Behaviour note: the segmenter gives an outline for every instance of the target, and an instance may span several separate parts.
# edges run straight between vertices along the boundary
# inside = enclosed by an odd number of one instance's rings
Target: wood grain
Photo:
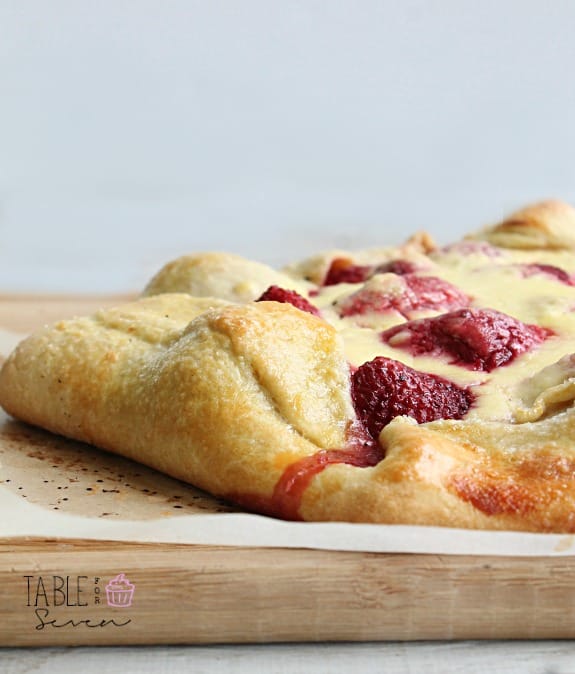
[[[572,557],[524,558],[358,553],[312,550],[133,544],[127,543],[13,539],[0,541],[0,646],[226,643],[305,641],[356,641],[383,640],[575,638],[575,561]],[[0,325],[10,330],[29,330],[40,324],[76,313],[88,313],[100,305],[116,303],[117,298],[24,298],[0,296]],[[105,584],[122,572],[135,587],[132,606],[122,608],[107,606]]]
[[[43,296],[24,294],[0,294],[0,326],[18,332],[29,332],[46,324],[62,319],[70,318],[77,315],[88,315],[105,306],[111,306],[132,300],[135,296],[134,294],[102,295],[65,295],[47,295]]]
[[[149,545],[76,541],[12,541],[0,543],[0,645],[13,645],[232,643],[284,641],[575,638],[575,566],[570,558],[515,558],[358,553],[285,549],[264,549],[169,545]],[[126,609],[93,604],[94,578],[102,585],[122,571],[135,586],[133,605]],[[89,619],[93,624],[114,619],[127,625],[39,627],[34,604],[42,610],[47,602],[42,592],[37,602],[33,592],[28,602],[27,577],[31,575],[33,588],[41,576],[51,616],[58,624]],[[82,578],[82,596],[88,606],[52,606],[51,577],[68,578],[73,589],[78,576]]]

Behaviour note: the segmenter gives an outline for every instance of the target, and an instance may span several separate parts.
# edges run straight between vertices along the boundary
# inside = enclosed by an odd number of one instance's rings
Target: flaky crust
[[[345,429],[353,413],[347,387],[348,367],[336,333],[329,325],[290,306],[271,302],[241,306],[227,305],[219,300],[201,302],[184,294],[169,294],[141,300],[117,309],[102,311],[93,317],[63,321],[25,340],[8,359],[0,374],[0,403],[13,416],[56,432],[125,455],[219,495],[254,490],[254,494],[270,492],[284,465],[319,449],[344,444]]]
[[[153,278],[144,290],[144,296],[151,296],[163,293],[176,292],[184,292],[196,297],[216,297],[233,302],[248,302],[256,299],[271,285],[291,288],[305,293],[310,285],[303,280],[297,280],[261,263],[251,261],[234,254],[213,252],[194,255],[185,255],[165,265]]]
[[[562,250],[575,248],[575,209],[570,205],[564,202],[556,200],[549,200],[540,202],[519,210],[506,217],[502,222],[487,228],[478,234],[478,238],[484,238],[493,244],[504,248]]]
[[[330,319],[331,294],[322,319],[288,305],[269,301],[244,303],[232,288],[240,282],[236,265],[227,281],[224,270],[202,278],[202,295],[219,288],[224,299],[165,292],[88,317],[64,321],[36,333],[20,344],[0,371],[0,405],[19,419],[132,458],[253,510],[281,517],[359,522],[441,525],[467,528],[575,532],[575,358],[568,354],[573,345],[572,324],[562,322],[572,289],[562,286],[557,310],[533,305],[532,292],[545,297],[554,291],[553,279],[528,276],[529,292],[517,306],[522,320],[552,325],[558,340],[538,353],[492,379],[446,366],[448,374],[490,392],[466,418],[418,424],[408,417],[397,417],[380,432],[379,443],[382,459],[374,465],[353,465],[340,461],[311,472],[295,502],[277,491],[299,477],[292,468],[308,465],[348,446],[357,422],[350,386],[350,370],[374,355],[368,350],[383,348],[365,327],[357,331],[370,356],[354,357],[347,344],[351,324]],[[532,230],[550,232],[568,248],[567,226],[556,225],[557,208],[537,207],[521,220],[527,229],[518,238],[528,239]],[[441,265],[449,278],[458,273],[453,251],[436,251],[430,244],[427,250],[402,247],[401,254],[426,263],[435,273]],[[522,258],[480,250],[471,254],[493,258],[485,278],[510,279]],[[195,276],[178,262],[176,276],[169,274],[168,291]],[[159,276],[148,289],[148,294],[165,291]],[[479,271],[462,275],[481,287]],[[204,267],[194,258],[192,270]]]

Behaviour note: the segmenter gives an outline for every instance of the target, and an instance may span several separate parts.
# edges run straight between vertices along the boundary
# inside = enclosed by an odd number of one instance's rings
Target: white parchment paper
[[[312,523],[286,522],[252,514],[209,514],[145,520],[110,520],[54,513],[32,504],[20,502],[17,497],[1,488],[0,493],[0,510],[11,515],[0,523],[0,537],[29,537],[167,543],[181,543],[226,546],[301,548],[332,550],[398,553],[527,556],[575,555],[575,536],[510,532],[482,532],[434,527],[377,525],[336,523]]]

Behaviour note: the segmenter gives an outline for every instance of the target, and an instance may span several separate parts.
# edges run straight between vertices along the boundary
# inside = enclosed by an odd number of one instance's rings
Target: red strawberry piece
[[[332,262],[323,283],[324,287],[341,283],[348,283],[353,284],[362,283],[366,281],[376,274],[381,273],[394,273],[399,275],[403,275],[415,272],[418,268],[413,262],[399,259],[377,265],[354,265],[351,260],[344,258],[335,258]]]
[[[532,263],[520,265],[521,272],[524,277],[530,277],[534,275],[541,274],[554,279],[569,286],[575,286],[575,277],[571,275],[566,271],[556,266],[547,264]]]
[[[372,437],[376,439],[384,426],[397,416],[406,415],[421,423],[442,419],[461,419],[467,412],[476,398],[473,393],[440,376],[415,370],[398,361],[383,357],[379,357],[363,364],[352,374],[352,397],[357,416],[364,423]]]
[[[347,298],[341,303],[339,312],[342,317],[372,313],[385,313],[391,311],[396,311],[404,317],[409,318],[412,312],[423,310],[443,311],[468,306],[470,298],[455,286],[440,278],[432,276],[420,276],[410,273],[400,277],[404,288],[401,293],[393,292],[381,292],[375,289],[366,287]]]
[[[407,260],[397,259],[377,266],[375,269],[375,273],[393,273],[399,275],[404,275],[414,273],[418,269],[417,265],[412,262]]]
[[[465,366],[473,370],[491,371],[497,367],[510,362],[516,357],[541,343],[553,333],[549,330],[536,325],[526,324],[510,316],[491,309],[462,309],[434,317],[417,320],[390,328],[381,334],[383,341],[395,347],[404,349],[415,355],[421,354],[452,357],[451,363]]]
[[[355,265],[351,260],[344,258],[335,258],[332,262],[323,283],[324,287],[341,283],[351,283],[349,284],[362,283],[372,276],[374,267],[371,265]]]
[[[319,310],[312,304],[298,293],[292,290],[287,290],[275,285],[271,285],[256,301],[273,301],[283,303],[288,303],[301,310],[317,316],[320,316]]]

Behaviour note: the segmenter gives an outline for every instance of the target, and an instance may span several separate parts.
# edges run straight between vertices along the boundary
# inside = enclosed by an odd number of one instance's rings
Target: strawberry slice
[[[411,274],[418,270],[417,265],[412,262],[407,260],[397,259],[377,266],[375,269],[375,273],[392,273],[403,276],[407,274]]]
[[[294,290],[287,290],[275,285],[271,285],[256,301],[274,301],[282,303],[288,303],[301,310],[320,317],[320,313],[317,307],[316,307]]]
[[[323,282],[324,287],[341,283],[357,284],[362,283],[368,280],[376,274],[383,273],[394,273],[400,275],[410,274],[417,270],[417,266],[411,261],[399,259],[377,265],[355,265],[351,260],[344,258],[335,258],[332,262]]]
[[[335,285],[341,283],[347,283],[354,284],[364,282],[372,276],[374,267],[370,265],[355,265],[352,261],[345,258],[336,258],[332,261],[322,285],[327,286]]]
[[[550,330],[536,325],[526,324],[513,317],[491,309],[461,309],[434,317],[411,321],[388,329],[381,334],[382,340],[394,347],[401,348],[415,355],[447,356],[451,358],[450,362],[473,370],[490,371],[513,360],[519,355],[530,350],[554,333]]]
[[[532,263],[528,264],[519,265],[521,272],[524,277],[530,277],[536,275],[543,275],[569,286],[575,286],[575,277],[563,269],[549,264]]]
[[[382,429],[395,417],[405,415],[413,417],[419,424],[440,419],[461,419],[476,399],[473,393],[440,376],[415,370],[398,361],[383,357],[377,357],[361,365],[352,375],[352,398],[358,418],[362,421],[373,438],[377,439]]]
[[[450,283],[440,278],[432,276],[419,276],[412,273],[408,273],[398,279],[388,290],[371,287],[372,281],[357,292],[345,299],[339,306],[339,316],[346,317],[371,313],[384,313],[395,311],[408,320],[414,312],[425,310],[442,311],[468,306],[471,300],[466,294]]]

